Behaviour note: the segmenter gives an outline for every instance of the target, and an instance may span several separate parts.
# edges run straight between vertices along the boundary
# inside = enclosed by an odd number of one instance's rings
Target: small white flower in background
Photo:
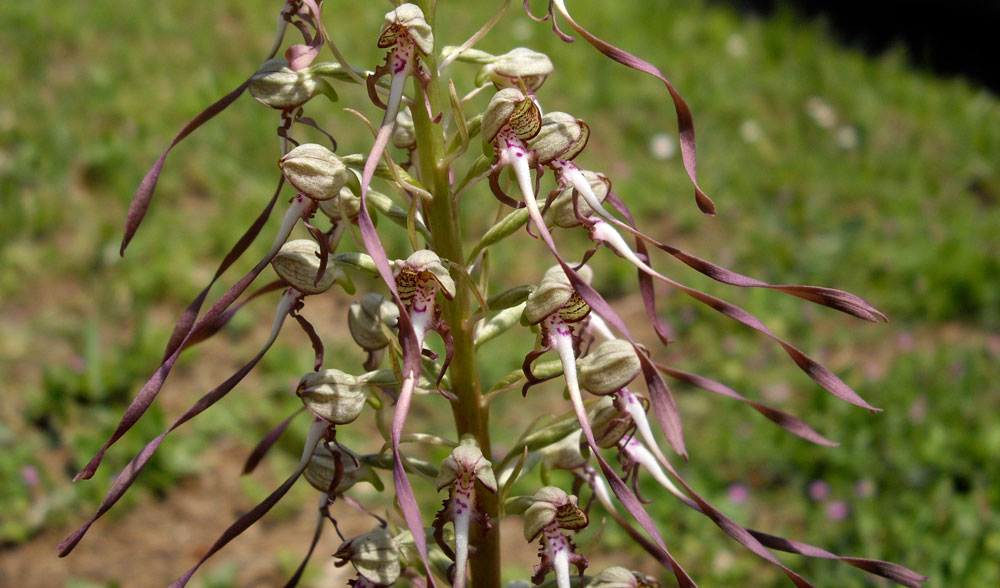
[[[666,160],[675,156],[677,152],[677,144],[675,138],[671,135],[667,133],[658,133],[651,138],[649,145],[650,153],[655,159],[662,160]]]
[[[755,143],[764,138],[764,133],[758,121],[751,119],[746,119],[741,124],[739,130],[741,138],[748,143]]]
[[[845,150],[850,150],[858,147],[859,142],[859,138],[857,130],[854,126],[848,125],[843,125],[836,130],[835,139],[837,146]]]
[[[806,100],[805,109],[808,115],[821,127],[827,129],[833,128],[837,122],[837,116],[833,107],[824,99],[820,97],[814,96]]]
[[[746,40],[743,35],[737,34],[732,34],[726,39],[725,46],[726,52],[731,56],[737,58],[742,58],[747,56],[748,50]]]

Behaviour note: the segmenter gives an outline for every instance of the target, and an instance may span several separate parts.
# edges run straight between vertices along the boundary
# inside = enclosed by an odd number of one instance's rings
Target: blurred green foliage
[[[547,110],[568,110],[592,124],[593,138],[581,162],[606,172],[649,232],[703,257],[771,282],[825,284],[858,292],[892,317],[889,328],[869,328],[769,291],[733,292],[654,254],[654,264],[696,286],[739,303],[805,350],[823,359],[885,414],[872,415],[835,401],[799,374],[778,348],[671,293],[660,308],[679,340],[665,356],[671,363],[725,382],[794,413],[843,445],[819,448],[787,435],[743,406],[678,387],[692,458],[682,469],[696,489],[743,523],[851,555],[892,559],[927,573],[935,586],[1000,585],[998,497],[1000,308],[1000,104],[995,97],[960,80],[940,80],[912,70],[899,52],[872,58],[835,46],[821,25],[804,23],[787,11],[762,21],[698,1],[613,3],[579,0],[570,7],[591,30],[658,65],[681,91],[696,114],[701,182],[720,208],[718,219],[700,215],[676,154],[663,161],[650,147],[675,124],[662,86],[605,60],[581,41],[569,47],[513,9],[480,46],[496,53],[521,44],[550,54],[558,71],[540,92]],[[6,312],[0,358],[7,393],[0,402],[0,542],[21,543],[44,526],[76,521],[100,499],[115,469],[179,413],[154,406],[92,482],[71,487],[65,482],[104,441],[131,396],[154,368],[177,312],[206,284],[217,263],[264,204],[276,180],[276,118],[246,96],[171,153],[148,217],[124,260],[116,256],[124,212],[139,179],[184,121],[254,72],[270,43],[276,2],[61,3],[49,0],[0,6],[0,85],[7,89],[0,109],[0,297]],[[223,434],[251,443],[296,405],[287,387],[312,362],[304,337],[287,335],[260,366],[257,389],[236,391],[253,402],[228,399],[167,442],[142,479],[146,491],[168,493],[178,477],[199,472],[198,454]],[[780,585],[780,573],[743,552],[703,519],[659,499],[652,503],[672,550],[694,576],[714,585]],[[367,4],[328,5],[328,26],[352,61],[373,64],[382,56],[355,32],[377,28],[382,14]],[[343,103],[309,112],[337,135],[343,153],[366,151],[371,137],[342,106],[362,104],[363,92],[338,88]],[[485,19],[491,7],[440,3],[442,44],[458,44]],[[253,354],[255,318],[270,314],[264,301],[248,308],[221,337],[234,365]],[[545,256],[525,260],[524,236],[492,253],[492,264],[522,281],[535,281]],[[785,560],[822,586],[865,586],[863,574],[844,564]],[[622,296],[633,291],[633,270],[603,251],[594,260],[603,292]],[[519,345],[494,342],[483,370],[487,385],[520,363]],[[480,214],[492,197],[478,189],[462,203],[473,227],[486,228]],[[274,220],[230,277],[248,268],[266,247]],[[517,399],[503,398],[494,419],[511,427]],[[807,490],[815,480],[829,484],[830,498],[815,502]],[[826,510],[835,499],[847,502],[848,517],[831,521]],[[732,505],[727,492],[735,483],[747,486],[747,502]],[[203,351],[196,349],[178,370],[196,375]],[[233,571],[222,568],[205,582],[228,586]],[[293,434],[279,445],[295,455],[302,440]],[[610,527],[604,535],[608,549],[625,543]],[[569,251],[585,242],[560,234]],[[398,231],[389,238],[390,250],[406,238]],[[177,392],[191,401],[206,389]],[[530,333],[505,336],[530,345]]]

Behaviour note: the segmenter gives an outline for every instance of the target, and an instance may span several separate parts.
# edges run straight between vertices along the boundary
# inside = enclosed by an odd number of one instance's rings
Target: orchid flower
[[[586,513],[577,506],[577,498],[556,487],[548,486],[540,489],[534,496],[531,504],[524,513],[524,537],[529,542],[539,539],[541,544],[539,552],[542,561],[535,567],[532,581],[539,585],[549,571],[554,571],[558,588],[570,588],[570,564],[575,565],[581,575],[587,565],[587,558],[576,552],[576,548],[572,541],[563,531],[576,531],[587,526],[589,521]]]
[[[473,521],[484,533],[492,526],[478,502],[477,487],[495,494],[497,490],[497,482],[494,476],[491,464],[483,455],[474,438],[467,435],[442,464],[437,481],[438,490],[450,487],[450,493],[434,521],[435,539],[442,550],[455,561],[452,588],[464,588],[466,584],[467,566],[469,551],[470,528]],[[454,553],[444,539],[444,524],[449,521],[453,522],[455,537]]]

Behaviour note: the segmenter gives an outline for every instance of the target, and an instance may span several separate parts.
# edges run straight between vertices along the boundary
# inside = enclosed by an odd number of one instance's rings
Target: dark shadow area
[[[944,76],[963,76],[988,88],[995,93],[1000,93],[1000,69],[995,61],[1000,52],[996,29],[1000,21],[1000,0],[953,0],[949,2],[914,2],[851,0],[718,0],[748,13],[767,15],[782,7],[790,8],[807,18],[824,17],[840,42],[877,54],[897,44],[905,46],[914,65]]]

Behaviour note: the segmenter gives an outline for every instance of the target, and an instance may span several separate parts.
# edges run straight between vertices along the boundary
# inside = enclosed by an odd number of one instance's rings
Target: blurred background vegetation
[[[557,71],[539,94],[547,110],[567,110],[590,122],[594,135],[581,163],[607,173],[648,232],[703,257],[769,282],[829,285],[858,293],[891,316],[889,326],[870,326],[770,291],[722,288],[664,257],[654,263],[689,283],[740,304],[827,365],[884,413],[873,415],[835,400],[801,374],[776,345],[667,291],[661,309],[678,342],[659,356],[677,367],[704,374],[802,417],[841,447],[815,447],[783,432],[741,405],[679,387],[675,390],[685,421],[691,460],[681,470],[703,495],[745,525],[821,545],[840,554],[895,560],[929,575],[933,586],[1000,586],[1000,476],[1000,238],[1000,106],[995,95],[962,80],[937,78],[914,69],[900,49],[872,57],[836,45],[821,22],[805,21],[787,9],[760,19],[700,1],[613,3],[579,0],[570,6],[591,30],[658,65],[681,91],[696,114],[701,182],[720,208],[716,219],[699,214],[675,149],[674,116],[661,85],[602,58],[582,41],[568,46],[512,8],[481,47],[496,53],[521,44],[550,54]],[[254,72],[270,45],[278,1],[5,2],[0,12],[0,302],[0,584],[28,586],[157,586],[184,571],[234,516],[267,494],[301,448],[301,432],[291,432],[265,473],[235,480],[245,450],[298,403],[290,391],[312,362],[307,340],[290,327],[243,387],[166,443],[135,489],[83,544],[93,550],[56,561],[54,545],[96,507],[114,472],[193,400],[222,380],[254,352],[272,313],[266,301],[253,302],[217,339],[193,350],[172,375],[160,404],[118,445],[93,481],[72,486],[68,481],[108,436],[129,399],[155,367],[174,320],[268,198],[276,177],[276,116],[246,96],[171,154],[149,215],[124,260],[117,256],[125,211],[140,177],[184,122]],[[787,580],[718,532],[710,522],[659,497],[650,505],[675,555],[704,586],[786,586]],[[274,585],[297,564],[312,527],[293,513],[313,510],[313,491],[298,487],[267,530],[220,554],[199,581],[208,586],[249,585],[247,561],[266,567],[258,585]],[[327,2],[326,25],[353,62],[373,65],[382,59],[369,34],[381,24],[382,7]],[[342,88],[340,105],[315,100],[308,112],[337,135],[342,153],[367,152],[370,136],[342,106],[378,116],[355,88]],[[598,286],[640,321],[632,270],[604,252],[597,256]],[[439,45],[459,43],[486,19],[492,7],[440,1]],[[873,582],[849,566],[787,557],[785,561],[821,586],[865,586]],[[523,234],[495,253],[494,268],[511,268],[511,280],[536,281],[546,256],[522,254],[531,245]],[[330,342],[341,335],[348,297],[340,294],[308,307],[307,312]],[[520,363],[525,335],[491,346],[483,374],[487,385]],[[162,505],[203,509],[202,526],[165,536],[180,514]],[[500,402],[493,421],[511,431],[524,411],[514,397]],[[627,548],[624,536],[609,527],[600,540],[604,553]],[[527,401],[562,411],[557,390],[537,391]],[[264,235],[227,279],[244,272],[267,247]],[[470,218],[492,197],[480,190],[465,197]],[[329,357],[360,357],[345,343],[330,343]],[[641,554],[626,550],[620,557],[652,574]],[[316,559],[326,561],[338,542],[328,537]],[[508,573],[526,575],[530,550]],[[317,563],[307,581],[327,586]],[[347,436],[363,445],[368,424]]]

